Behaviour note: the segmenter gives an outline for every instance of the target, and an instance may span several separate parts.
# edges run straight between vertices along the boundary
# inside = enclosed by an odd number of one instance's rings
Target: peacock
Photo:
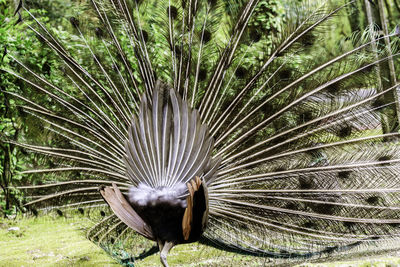
[[[17,22],[24,24],[27,32],[36,36],[39,44],[52,52],[57,60],[53,65],[31,66],[25,55],[12,50],[4,54],[10,63],[1,70],[14,76],[29,90],[22,92],[6,90],[29,120],[36,121],[51,140],[35,137],[18,140],[5,140],[41,157],[44,168],[35,165],[21,174],[43,177],[42,182],[19,187],[27,190],[26,206],[32,210],[41,209],[78,209],[83,215],[100,209],[100,219],[87,230],[89,238],[104,247],[120,242],[126,248],[135,247],[137,236],[149,239],[157,244],[162,265],[167,266],[167,254],[176,245],[200,241],[223,249],[251,255],[263,265],[346,256],[361,252],[373,253],[398,249],[400,244],[400,155],[398,123],[390,123],[398,114],[397,88],[399,84],[380,70],[382,65],[397,60],[399,27],[388,33],[376,31],[373,26],[352,35],[331,50],[312,45],[323,41],[340,13],[352,8],[355,2],[327,1],[292,1],[277,30],[266,31],[254,23],[254,15],[260,5],[259,0],[237,1],[203,0],[90,0],[82,3],[86,20],[81,19],[79,13],[65,18],[69,20],[73,39],[60,36],[60,29],[50,28],[21,0],[16,11]],[[50,79],[49,73],[56,74],[57,80]]]

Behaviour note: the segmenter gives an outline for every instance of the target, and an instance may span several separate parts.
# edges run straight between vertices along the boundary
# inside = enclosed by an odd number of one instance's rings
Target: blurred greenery
[[[26,64],[30,65],[32,69],[40,73],[54,81],[60,79],[58,75],[50,72],[51,68],[57,64],[57,59],[32,33],[28,33],[21,24],[15,24],[18,19],[14,14],[15,8],[12,1],[0,0],[0,45],[2,53],[1,66],[11,65],[16,68],[17,66],[10,59],[10,57],[4,55],[6,51],[16,51],[18,55],[26,59]],[[3,91],[20,93],[33,99],[40,104],[49,99],[38,99],[30,88],[24,84],[20,79],[6,73],[0,73],[0,122],[1,139],[6,140],[25,140],[35,138],[45,138],[51,140],[51,134],[44,131],[42,123],[38,120],[33,120],[26,115],[18,106],[15,100]],[[2,191],[0,194],[0,213],[7,214],[14,213],[22,208],[22,202],[23,200],[21,192],[13,187],[22,184],[28,184],[33,176],[23,176],[18,173],[26,167],[34,165],[41,158],[17,147],[11,143],[1,142],[0,167],[0,184]],[[43,6],[39,9],[30,9],[31,12],[41,17],[42,21],[47,22],[51,21],[47,14],[51,14],[53,10],[58,10],[62,9],[61,1],[46,1],[47,6]],[[56,23],[61,20],[62,16],[56,16]],[[63,33],[67,36],[67,32],[58,31]]]

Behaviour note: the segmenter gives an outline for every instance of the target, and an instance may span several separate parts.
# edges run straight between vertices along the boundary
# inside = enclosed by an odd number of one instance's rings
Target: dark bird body
[[[194,204],[187,204],[186,208],[169,201],[162,200],[154,205],[150,204],[145,206],[141,206],[131,202],[132,207],[149,226],[152,230],[153,234],[157,240],[163,243],[170,242],[177,244],[191,243],[199,240],[206,227],[208,208],[206,203],[207,201],[207,196],[202,183],[199,188],[189,196],[194,200],[188,201]],[[184,217],[186,213],[190,213],[191,214]],[[190,216],[190,220],[186,218]]]
[[[121,220],[125,220],[123,215],[118,214],[132,212],[130,208],[139,215],[137,231],[149,239],[156,240],[163,243],[170,242],[177,244],[189,243],[198,241],[206,226],[208,208],[206,203],[208,198],[202,184],[191,196],[187,196],[192,198],[190,205],[185,208],[172,202],[164,200],[157,201],[155,204],[137,205],[137,203],[133,203],[126,200],[126,196],[122,195],[114,184],[115,188],[109,187],[100,189],[101,194],[109,204],[114,201],[116,194],[122,199],[121,203],[129,203],[130,207],[127,209],[122,205],[116,205],[112,207]],[[190,213],[190,220],[185,220],[189,215],[183,216],[187,213]],[[111,197],[104,191],[108,190]],[[147,229],[147,231],[139,229]]]
[[[142,207],[133,205],[133,207],[143,219],[150,227],[156,239],[164,243],[167,242],[172,242],[176,244],[184,243],[182,224],[183,216],[185,209],[174,205],[172,205],[168,202],[162,202],[155,205],[150,205]]]
[[[88,26],[78,17],[67,18],[76,37],[66,45],[22,4],[20,12],[30,31],[58,57],[57,68],[48,64],[40,67],[42,72],[32,69],[22,56],[9,51],[4,60],[14,61],[5,71],[25,83],[35,94],[8,91],[34,120],[41,121],[52,141],[6,140],[25,149],[46,156],[50,164],[22,172],[28,175],[52,173],[52,182],[25,186],[34,197],[26,204],[38,208],[79,208],[81,214],[89,214],[92,209],[100,209],[101,220],[88,230],[88,237],[105,248],[136,247],[137,233],[159,244],[162,264],[167,265],[166,255],[174,245],[199,241],[253,256],[250,264],[286,264],[307,259],[342,257],[364,251],[372,254],[379,250],[400,248],[400,153],[397,129],[387,132],[381,124],[400,104],[396,101],[387,102],[383,96],[394,93],[399,84],[383,85],[375,67],[400,55],[393,45],[390,57],[387,49],[373,52],[372,45],[385,38],[397,38],[398,32],[380,37],[368,38],[375,32],[355,37],[336,51],[329,51],[321,45],[320,30],[332,27],[330,19],[350,5],[332,7],[320,1],[295,6],[288,10],[278,30],[269,37],[257,27],[253,17],[260,1],[140,1],[120,0],[104,1],[90,0],[92,25]],[[46,78],[55,73],[58,79]]]
[[[112,187],[101,188],[100,192],[105,200],[120,219],[140,234],[149,239],[157,241],[160,249],[162,263],[167,267],[166,256],[169,251],[174,245],[195,242],[199,240],[206,227],[208,212],[207,202],[208,198],[205,185],[201,182],[198,176],[192,182],[188,183],[189,193],[186,203],[186,207],[181,207],[183,205],[176,203],[182,201],[177,199],[171,200],[157,198],[154,202],[148,202],[143,205],[133,202],[126,201],[126,196],[124,196],[114,183]],[[162,190],[162,188],[155,188],[155,191]]]

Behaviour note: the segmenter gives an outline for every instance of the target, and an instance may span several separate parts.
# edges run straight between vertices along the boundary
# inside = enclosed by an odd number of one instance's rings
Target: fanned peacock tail
[[[262,45],[263,32],[247,29],[259,1],[236,1],[228,6],[218,0],[200,1],[195,0],[165,1],[89,0],[91,21],[85,22],[76,17],[68,18],[76,35],[74,40],[60,41],[55,29],[49,29],[22,4],[19,11],[30,34],[35,34],[46,49],[51,49],[59,59],[58,65],[49,71],[58,73],[59,80],[49,80],[47,75],[24,60],[22,55],[10,52],[7,56],[12,62],[11,66],[2,70],[18,78],[34,91],[33,95],[8,91],[31,117],[36,119],[54,139],[52,143],[29,140],[7,140],[25,149],[53,159],[51,168],[26,170],[25,174],[53,174],[58,182],[26,186],[33,195],[27,206],[62,208],[103,207],[102,220],[88,230],[88,237],[106,247],[111,243],[125,242],[126,248],[139,242],[132,229],[155,241],[155,232],[141,226],[143,221],[135,221],[134,225],[107,200],[113,211],[109,210],[102,197],[114,196],[117,202],[119,189],[134,207],[133,219],[143,203],[159,206],[158,199],[172,199],[170,205],[185,208],[196,203],[196,190],[204,190],[207,202],[207,221],[203,237],[209,244],[255,255],[265,263],[265,258],[298,259],[329,256],[366,251],[397,249],[399,245],[400,152],[397,142],[398,133],[384,131],[381,126],[389,108],[398,107],[398,102],[385,101],[400,84],[384,88],[377,78],[376,66],[399,55],[395,43],[399,34],[398,30],[387,36],[377,36],[374,32],[353,38],[353,45],[342,45],[339,52],[319,54],[309,50],[310,40],[319,40],[321,32],[346,5],[328,8],[325,2],[313,1],[288,12],[279,32],[273,34],[272,49]],[[373,42],[386,38],[394,40],[392,50],[372,51]],[[251,64],[255,52],[258,56],[258,63]],[[91,57],[82,59],[81,50]],[[159,193],[152,201],[149,196]]]

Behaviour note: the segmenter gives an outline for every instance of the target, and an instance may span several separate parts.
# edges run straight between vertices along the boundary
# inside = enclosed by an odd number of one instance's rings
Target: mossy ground
[[[120,266],[111,258],[99,247],[86,239],[81,227],[80,217],[67,218],[48,215],[36,218],[27,218],[12,220],[0,219],[0,266],[10,267],[19,266]],[[264,266],[263,262],[256,262],[251,257],[224,252],[195,243],[175,247],[171,252],[168,258],[170,265],[184,267],[193,266]],[[360,267],[377,266],[381,267],[400,266],[400,252],[395,252],[387,256],[361,259],[352,261],[335,262],[319,264],[303,264],[298,266],[330,267],[335,266],[356,266]],[[155,254],[136,262],[135,267],[159,266],[159,254]],[[11,227],[19,227],[20,231],[7,231]]]

